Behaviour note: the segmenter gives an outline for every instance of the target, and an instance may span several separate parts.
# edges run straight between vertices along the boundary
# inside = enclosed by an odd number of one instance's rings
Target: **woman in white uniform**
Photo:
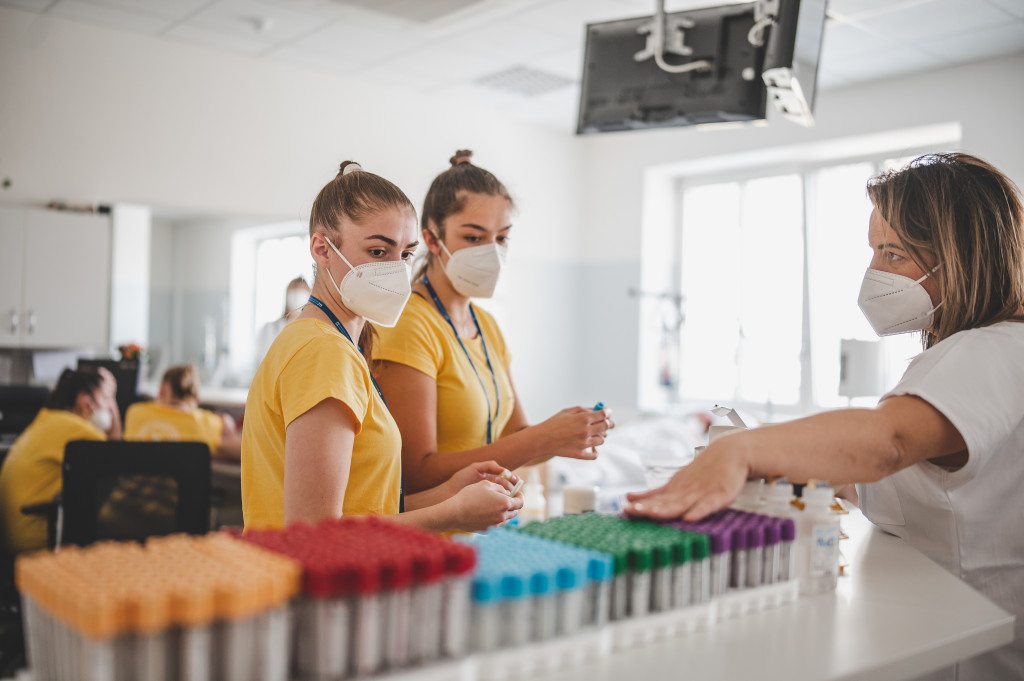
[[[924,351],[912,361],[900,382],[874,409],[844,409],[722,437],[662,488],[631,496],[631,515],[696,520],[730,504],[747,479],[783,474],[793,480],[824,479],[836,486],[856,482],[864,515],[885,530],[900,537],[1017,617],[1012,644],[959,664],[959,681],[1024,678],[1024,506],[1019,497],[1024,479],[1024,231],[1020,190],[993,166],[965,153],[944,153],[920,157],[904,168],[871,180],[867,191],[873,205],[868,236],[873,256],[859,295],[860,307],[879,336],[921,330]]]

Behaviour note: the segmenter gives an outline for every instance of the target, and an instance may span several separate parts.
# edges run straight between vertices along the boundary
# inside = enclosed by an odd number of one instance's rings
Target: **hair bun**
[[[338,176],[342,176],[354,172],[362,170],[361,165],[354,161],[345,161],[340,164]]]
[[[454,155],[449,160],[453,168],[454,167],[463,164],[470,164],[473,153],[471,150],[457,150]]]

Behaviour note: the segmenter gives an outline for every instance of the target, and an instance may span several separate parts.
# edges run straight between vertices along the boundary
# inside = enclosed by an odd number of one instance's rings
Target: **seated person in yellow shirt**
[[[0,533],[8,550],[14,553],[45,549],[47,544],[47,522],[44,516],[24,515],[21,511],[22,507],[49,502],[61,491],[63,462],[65,445],[72,440],[94,440],[121,439],[121,427],[116,398],[116,380],[107,370],[101,368],[97,371],[68,369],[64,371],[43,409],[14,442],[0,470]]]
[[[407,196],[394,184],[347,161],[317,196],[310,212],[310,251],[317,268],[308,305],[277,336],[255,375],[248,393],[242,439],[241,480],[245,528],[282,527],[296,521],[310,522],[347,515],[381,515],[431,531],[476,530],[507,522],[522,507],[522,496],[511,497],[501,466],[493,461],[471,463],[439,481],[440,485],[416,494],[402,495],[402,436],[367,366],[375,334],[372,324],[394,325],[410,294],[408,262],[418,244],[415,211]]]
[[[186,364],[169,368],[163,375],[157,398],[153,401],[133,404],[126,412],[124,438],[128,440],[145,441],[200,441],[208,444],[212,456],[235,459],[240,458],[241,442],[234,421],[229,415],[216,413],[199,407],[199,375],[194,365]]]

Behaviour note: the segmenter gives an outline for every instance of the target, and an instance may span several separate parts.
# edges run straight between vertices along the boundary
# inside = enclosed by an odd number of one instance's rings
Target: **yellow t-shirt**
[[[452,329],[432,302],[414,294],[410,298],[395,328],[377,328],[378,340],[374,347],[374,358],[403,364],[419,371],[434,379],[437,385],[437,444],[439,452],[458,452],[483,446],[487,444],[488,399],[491,411],[493,440],[497,440],[511,417],[515,403],[508,371],[511,358],[498,325],[490,314],[473,305],[484,338],[462,339],[472,361],[471,366]],[[491,372],[487,366],[483,343],[485,341],[500,399],[496,400]]]
[[[65,445],[72,440],[105,440],[106,436],[88,421],[69,411],[44,408],[14,442],[0,470],[0,511],[3,515],[2,529],[4,541],[10,551],[16,553],[47,548],[47,519],[43,516],[31,516],[20,513],[23,506],[48,502],[62,489],[62,469]]]
[[[286,427],[295,419],[326,399],[334,398],[348,406],[360,424],[355,437],[348,483],[344,496],[343,513],[354,515],[394,514],[398,512],[401,480],[401,436],[395,423],[372,383],[366,362],[355,346],[329,322],[312,319],[299,319],[287,325],[277,337],[257,371],[249,390],[243,425],[241,463],[242,504],[245,528],[284,527],[283,499]]]
[[[206,443],[213,454],[220,445],[224,423],[222,418],[213,412],[197,408],[187,412],[183,410],[153,402],[139,402],[128,407],[125,418],[124,439],[140,441],[198,441]]]

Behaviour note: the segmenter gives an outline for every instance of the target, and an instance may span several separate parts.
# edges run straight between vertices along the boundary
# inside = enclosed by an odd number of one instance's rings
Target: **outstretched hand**
[[[690,464],[680,470],[662,487],[644,492],[627,494],[630,504],[624,510],[627,515],[663,520],[682,519],[691,522],[700,520],[708,515],[726,507],[735,500],[748,477],[749,467],[742,459],[738,449],[727,444],[724,437],[718,446],[710,447]]]

